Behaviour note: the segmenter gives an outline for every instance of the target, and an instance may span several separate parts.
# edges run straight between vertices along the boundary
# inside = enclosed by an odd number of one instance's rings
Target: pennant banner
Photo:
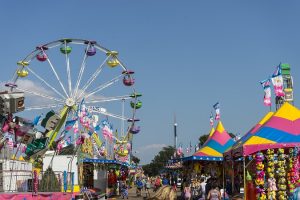
[[[38,125],[42,116],[43,115],[38,115],[40,116],[37,116],[34,118],[32,123],[34,124],[32,125],[36,125],[34,126]]]
[[[270,79],[266,79],[266,80],[260,82],[264,90],[264,105],[267,106],[271,106],[271,94]]]
[[[65,126],[65,131],[70,131],[73,127],[75,124],[77,120],[78,119],[74,119],[66,121]]]
[[[272,76],[272,81],[274,89],[275,95],[278,97],[283,97],[285,95],[283,89],[283,78],[281,72],[281,65],[278,65],[276,69]]]
[[[216,113],[215,118],[215,120],[219,120],[220,118],[220,105],[218,101],[217,103],[213,105],[213,109],[214,108]]]
[[[211,111],[210,120],[210,126],[213,127],[214,123],[213,113]]]

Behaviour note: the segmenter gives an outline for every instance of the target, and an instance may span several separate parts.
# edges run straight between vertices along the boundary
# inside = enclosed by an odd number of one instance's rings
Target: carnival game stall
[[[300,113],[299,109],[286,102],[273,114],[269,112],[261,122],[259,128],[249,132],[244,138],[244,141],[238,141],[239,145],[235,147],[231,150],[231,158],[233,161],[242,160],[243,166],[243,179],[246,186],[244,197],[247,199],[277,199],[282,200],[289,199],[293,199],[294,192],[299,183],[299,152],[298,148],[300,145]],[[229,158],[229,151],[224,156]],[[233,176],[235,177],[238,175],[234,173]]]
[[[269,112],[255,125],[242,137],[228,150],[224,153],[224,163],[225,181],[226,189],[228,194],[230,195],[238,193],[242,192],[241,191],[241,187],[244,188],[243,185],[244,185],[243,180],[244,175],[243,160],[241,159],[242,155],[239,155],[240,151],[235,151],[236,149],[240,149],[246,140],[259,130],[260,127],[265,124],[265,122],[269,120],[270,118],[274,113],[273,112]],[[234,156],[232,156],[232,155],[234,151]]]
[[[91,166],[95,170],[88,173],[84,174],[84,179],[86,184],[88,184],[92,189],[96,186],[100,186],[99,190],[104,191],[106,191],[106,196],[110,197],[114,195],[119,195],[119,187],[121,182],[128,182],[129,178],[129,170],[135,168],[135,166],[133,166],[128,163],[121,162],[116,160],[98,159],[89,159],[87,158],[83,160],[83,163],[89,166]]]
[[[201,148],[196,152],[192,156],[188,157],[181,158],[184,166],[183,171],[183,176],[187,178],[188,183],[189,181],[194,183],[196,178],[198,183],[201,177],[206,179],[210,177],[218,181],[219,186],[223,185],[222,181],[223,179],[223,153],[233,145],[234,141],[225,129],[221,121],[219,121],[217,125],[215,131],[213,127],[207,140]]]

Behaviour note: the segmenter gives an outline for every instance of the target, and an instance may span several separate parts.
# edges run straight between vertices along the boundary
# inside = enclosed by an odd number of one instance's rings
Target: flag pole
[[[174,147],[176,151],[177,145],[177,127],[176,116],[174,113]]]

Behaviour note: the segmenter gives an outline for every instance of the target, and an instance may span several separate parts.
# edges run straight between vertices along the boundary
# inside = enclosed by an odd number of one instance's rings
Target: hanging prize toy
[[[284,149],[280,148],[277,153],[278,155],[278,167],[277,171],[278,175],[278,199],[281,200],[287,200],[287,194],[286,189],[287,191],[286,174],[286,170],[285,168],[286,164],[286,159],[285,161],[286,155],[284,153]]]
[[[295,146],[293,154],[294,160],[294,166],[295,170],[294,168],[295,174],[294,178],[295,180],[295,184],[297,187],[300,183],[299,167],[299,149],[300,148],[296,147]]]
[[[288,172],[287,176],[288,180],[289,196],[289,199],[293,200],[293,194],[297,185],[299,178],[299,174],[298,169],[299,171],[298,162],[298,148],[296,147],[294,148],[290,148],[289,151],[288,168]]]
[[[276,180],[274,176],[275,169],[274,162],[274,149],[268,149],[266,153],[267,164],[267,168],[268,186],[268,190],[267,199],[270,200],[275,200],[276,198],[276,193],[277,189],[276,184]]]
[[[255,155],[256,167],[256,176],[255,180],[256,188],[256,199],[260,200],[264,200],[266,199],[266,195],[264,187],[265,180],[264,163],[263,165],[264,155],[260,152],[259,152]]]

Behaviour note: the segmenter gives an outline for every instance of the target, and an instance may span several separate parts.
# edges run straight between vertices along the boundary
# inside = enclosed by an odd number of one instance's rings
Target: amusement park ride
[[[283,86],[284,96],[276,96],[275,101],[276,106],[276,110],[277,110],[282,106],[284,102],[291,102],[289,103],[293,104],[293,78],[290,72],[290,65],[286,63],[280,63],[281,74],[282,76],[283,82]]]
[[[118,52],[108,50],[94,41],[78,39],[62,39],[38,46],[22,60],[18,62],[18,68],[10,82],[5,84],[8,90],[0,93],[0,108],[1,138],[0,148],[11,146],[15,157],[22,156],[28,161],[41,164],[41,157],[49,150],[59,151],[66,142],[82,148],[75,148],[89,153],[90,157],[100,157],[104,159],[110,158],[130,163],[130,156],[132,148],[132,136],[140,132],[140,128],[137,124],[136,110],[142,107],[142,103],[139,99],[142,95],[134,90],[135,79],[133,77],[134,71],[127,69],[118,57]],[[43,118],[41,114],[32,121],[15,115],[20,112],[26,113],[26,111],[35,112],[47,112]],[[122,122],[119,134],[113,129],[112,120]],[[122,114],[115,114],[107,109],[117,111],[116,107],[113,103],[121,104]],[[130,101],[130,110],[125,110],[125,101]],[[25,97],[34,105],[28,105],[24,103]],[[108,97],[104,90],[108,88],[112,89]],[[127,95],[119,95],[115,94],[127,90]],[[125,123],[128,123],[128,127],[125,131]],[[105,103],[109,108],[104,108]]]

